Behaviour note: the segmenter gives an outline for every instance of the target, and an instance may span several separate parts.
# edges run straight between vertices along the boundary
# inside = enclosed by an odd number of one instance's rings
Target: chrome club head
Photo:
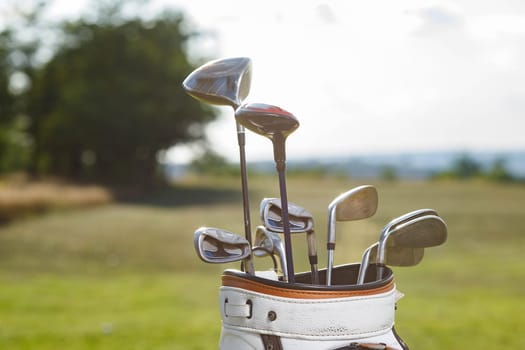
[[[446,242],[448,231],[447,226],[443,219],[434,215],[426,215],[414,219],[401,225],[397,225],[395,229],[391,231],[390,235],[394,240],[395,244],[401,246],[417,248],[425,248],[438,246]]]
[[[211,61],[201,66],[188,75],[182,84],[186,92],[193,97],[208,104],[217,105],[228,105],[237,109],[249,93],[251,84],[252,66],[251,59],[244,57],[236,57],[234,58],[227,58]]]
[[[336,230],[335,232],[336,221],[349,221],[367,218],[375,214],[378,204],[378,197],[377,190],[374,186],[368,185],[364,185],[352,189],[336,197],[328,206],[328,233],[327,246],[328,252],[327,275],[326,284],[331,285],[331,276],[334,260],[333,253],[335,248],[336,238]]]
[[[260,135],[262,135],[272,140],[281,135],[285,138],[288,136],[299,127],[299,122],[293,114],[279,107],[261,103],[250,103],[241,106],[236,112],[236,118],[240,123],[250,130]]]
[[[377,259],[378,271],[378,280],[382,277],[383,268],[386,260],[386,242],[390,239],[394,240],[394,245],[413,248],[422,248],[438,246],[444,243],[447,238],[447,227],[444,221],[438,215],[423,215],[403,222],[394,226],[386,231],[382,236],[379,242]]]
[[[207,227],[201,227],[194,232],[194,247],[200,259],[208,263],[227,263],[245,260],[251,256],[251,247],[247,240],[238,235],[222,229]],[[253,274],[253,271],[248,271],[252,274]]]
[[[236,113],[236,118],[237,122],[246,128],[260,135],[267,137],[273,142],[274,148],[274,160],[282,162],[286,161],[285,150],[285,141],[288,136],[299,127],[299,122],[295,116],[279,107],[260,103],[251,103],[240,106]]]
[[[281,233],[284,232],[284,225],[282,215],[281,200],[278,198],[264,198],[260,204],[260,216],[263,223],[266,228],[272,231]],[[314,225],[312,214],[305,209],[294,204],[295,203],[288,202],[288,209],[290,225],[290,233],[303,233],[312,230]]]
[[[286,283],[288,280],[288,275],[287,262],[284,244],[278,234],[270,231],[263,226],[257,226],[256,231],[254,242],[254,247],[263,247],[265,250],[270,251],[274,254],[278,256],[283,274],[283,278]],[[259,255],[255,251],[254,254]]]
[[[386,264],[392,266],[415,266],[421,261],[424,255],[424,248],[417,248],[398,246],[394,244],[390,244],[391,240],[389,240],[387,245],[386,258]],[[360,285],[364,283],[367,270],[370,262],[376,260],[379,243],[377,242],[367,248],[363,254],[358,276],[357,280],[357,284]]]
[[[308,249],[308,255],[311,268],[312,278],[312,283],[317,284],[318,282],[318,269],[317,244],[315,236],[313,215],[305,209],[293,203],[288,202],[288,208],[290,228],[290,233],[306,233]],[[284,225],[282,212],[281,201],[279,198],[265,198],[261,201],[260,208],[260,215],[264,225],[267,229],[275,232],[284,233]]]
[[[425,208],[421,209],[418,209],[402,215],[396,218],[391,220],[387,225],[385,225],[381,231],[379,239],[379,253],[377,257],[378,264],[380,260],[384,261],[385,257],[382,255],[385,250],[384,245],[386,245],[386,241],[390,231],[398,226],[417,218],[422,216],[431,215],[438,216],[437,212],[434,209]]]

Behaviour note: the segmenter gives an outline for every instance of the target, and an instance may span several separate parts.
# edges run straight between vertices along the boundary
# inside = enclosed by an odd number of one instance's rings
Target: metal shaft
[[[288,282],[293,284],[295,282],[294,273],[293,255],[291,238],[289,218],[288,209],[288,205],[286,185],[285,172],[285,162],[276,162],[276,166],[279,178],[280,195],[282,208],[284,237],[285,248],[285,252],[287,264],[287,268]]]
[[[251,222],[250,216],[249,195],[248,189],[247,170],[246,164],[245,145],[245,129],[242,125],[237,122],[236,124],[237,128],[237,132],[239,149],[240,161],[241,183],[243,202],[244,228],[246,240],[249,242],[250,246],[252,245]],[[252,266],[247,266],[246,269],[248,271],[253,271],[253,263],[253,259],[247,259],[242,263],[247,264],[251,264]]]

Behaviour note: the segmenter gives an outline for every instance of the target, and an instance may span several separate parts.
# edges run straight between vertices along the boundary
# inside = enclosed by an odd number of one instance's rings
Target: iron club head
[[[282,215],[281,199],[277,198],[264,198],[260,204],[260,216],[263,223],[266,228],[272,231],[281,233],[284,232],[284,225]],[[290,202],[288,202],[288,209],[290,225],[290,233],[303,233],[312,230],[314,225],[312,214],[305,209]]]
[[[257,226],[256,231],[254,242],[254,246],[259,246],[265,248],[265,250],[270,251],[274,254],[278,256],[283,274],[284,281],[288,281],[287,261],[286,256],[284,244],[277,233],[272,232],[268,230],[263,226]],[[254,252],[254,254],[259,255],[258,253]]]
[[[308,256],[311,268],[312,280],[314,284],[318,284],[318,267],[317,244],[315,235],[313,215],[305,209],[293,203],[288,202],[288,208],[290,228],[290,233],[306,233],[308,249]],[[260,215],[264,225],[267,229],[275,232],[284,233],[284,223],[280,198],[265,198],[261,201],[260,208]]]
[[[200,259],[208,263],[227,263],[234,262],[246,259],[251,256],[251,247],[247,240],[238,235],[222,229],[207,227],[201,227],[194,232],[194,247]]]
[[[424,248],[418,248],[399,246],[389,243],[393,241],[388,241],[386,255],[386,264],[392,266],[415,266],[423,259],[424,253]],[[360,285],[364,283],[365,278],[368,267],[371,261],[376,261],[379,243],[377,242],[365,249],[363,254],[357,280],[357,284]]]
[[[384,251],[385,251],[384,246],[388,237],[390,231],[396,228],[396,227],[419,217],[430,215],[438,216],[437,212],[433,209],[425,208],[424,209],[420,209],[409,212],[391,220],[387,225],[385,225],[381,231],[379,239],[379,253],[377,257],[377,262],[380,263],[380,261],[386,259],[383,255]]]
[[[391,226],[383,232],[380,238],[377,257],[378,273],[378,279],[382,278],[382,267],[385,263],[386,259],[386,246],[389,239],[393,240],[394,245],[413,248],[422,248],[438,246],[444,243],[447,238],[447,227],[444,221],[438,215],[419,215],[409,220],[405,220],[398,224]]]
[[[443,219],[434,215],[425,215],[413,219],[397,226],[389,232],[389,234],[395,245],[416,248],[422,248],[438,246],[444,243],[447,238],[447,227]]]

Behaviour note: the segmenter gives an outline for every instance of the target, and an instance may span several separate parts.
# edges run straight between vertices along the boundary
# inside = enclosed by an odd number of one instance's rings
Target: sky
[[[286,145],[288,159],[299,158],[428,151],[457,150],[465,151],[525,149],[525,2],[520,0],[469,0],[447,1],[413,0],[379,0],[357,1],[342,0],[262,1],[230,0],[153,0],[141,10],[145,15],[157,13],[168,7],[181,10],[188,18],[188,29],[207,34],[190,47],[189,55],[196,63],[208,59],[243,56],[251,58],[253,65],[251,91],[245,102],[259,102],[278,106],[294,114],[300,120],[300,127],[288,137]],[[232,108],[220,107],[220,117],[207,127],[208,146],[234,162],[238,158],[235,123]],[[248,161],[272,159],[272,144],[267,138],[248,132],[246,149]],[[55,0],[52,15],[62,16],[80,13],[88,1]],[[188,161],[199,147],[177,147],[168,154],[176,161]]]

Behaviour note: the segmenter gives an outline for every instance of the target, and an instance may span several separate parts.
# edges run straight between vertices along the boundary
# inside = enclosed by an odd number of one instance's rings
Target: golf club
[[[327,250],[328,256],[326,282],[327,287],[331,285],[331,279],[334,260],[334,254],[336,239],[336,230],[335,232],[336,221],[349,221],[358,220],[370,217],[376,212],[378,203],[378,196],[376,188],[370,185],[364,185],[352,189],[336,197],[328,206],[328,229]]]
[[[404,214],[398,217],[393,219],[388,223],[384,226],[380,233],[379,242],[384,239],[388,232],[390,230],[394,228],[398,225],[402,224],[418,217],[429,215],[439,216],[436,210],[427,208],[419,209]]]
[[[234,111],[238,108],[249,93],[250,89],[252,69],[251,59],[244,57],[238,57],[234,58],[227,58],[215,60],[207,63],[193,71],[183,82],[183,87],[188,94],[197,99],[203,102],[214,105],[227,105],[232,107]],[[243,202],[244,227],[246,240],[251,244],[251,223],[250,214],[245,149],[245,131],[243,126],[236,122],[240,160],[241,182]],[[245,260],[244,265],[249,264],[251,260]]]
[[[272,251],[268,250],[266,247],[258,246],[253,246],[252,249],[252,255],[258,257],[264,257],[268,256],[272,259],[273,265],[273,269],[276,274],[278,273],[278,265],[274,255]]]
[[[208,263],[227,263],[249,259],[251,259],[251,248],[249,242],[241,236],[222,229],[207,227],[201,227],[194,232],[194,247],[200,259]],[[252,269],[247,272],[252,275],[254,275],[254,270]],[[248,265],[253,267],[253,264]]]
[[[378,248],[377,260],[378,271],[377,278],[381,280],[383,273],[383,269],[386,259],[386,243],[390,236],[395,237],[395,244],[401,246],[415,248],[422,248],[438,246],[444,243],[447,238],[447,227],[444,221],[438,215],[425,215],[423,216],[418,216],[412,219],[396,225],[386,231],[380,238]]]
[[[392,266],[415,266],[421,261],[424,255],[424,248],[416,248],[399,246],[394,244],[389,244],[393,240],[389,240],[386,249],[386,264]],[[362,285],[364,282],[366,274],[370,261],[374,261],[376,260],[379,243],[377,242],[367,248],[363,253],[357,281],[357,285]]]
[[[306,233],[308,249],[308,254],[312,277],[312,284],[319,284],[318,276],[317,245],[315,236],[313,215],[305,209],[290,202],[288,202],[288,207],[290,227],[290,233]],[[260,215],[264,225],[268,229],[274,232],[283,233],[283,225],[281,203],[280,198],[265,198],[261,201],[260,208]]]
[[[256,231],[254,242],[254,247],[263,247],[267,251],[278,256],[280,263],[284,281],[287,282],[289,278],[287,266],[287,260],[285,254],[285,248],[281,239],[277,233],[272,232],[268,230],[263,226],[257,226]]]
[[[260,135],[267,137],[272,141],[274,152],[274,158],[279,178],[279,185],[282,211],[285,247],[287,266],[288,281],[291,283],[295,282],[294,274],[293,257],[291,242],[286,185],[285,171],[286,167],[286,160],[285,141],[288,136],[299,127],[299,122],[292,114],[278,107],[270,105],[258,103],[246,104],[238,108],[235,114],[237,121],[246,128]]]
[[[388,232],[388,231],[395,227],[395,226],[411,220],[415,218],[427,215],[434,215],[439,216],[435,210],[426,208],[424,209],[420,209],[407,213],[396,218],[391,220],[381,231],[380,236],[380,241]],[[379,241],[368,248],[369,250],[369,255],[373,254],[375,255],[372,259],[368,260],[364,264],[362,263],[359,271],[358,282],[359,284],[359,280],[363,281],[366,274],[366,270],[368,266],[369,260],[377,260],[377,250],[379,243]],[[365,250],[362,261],[364,261],[365,255],[367,251]],[[390,240],[386,242],[394,242]],[[388,259],[388,257],[385,258]]]

